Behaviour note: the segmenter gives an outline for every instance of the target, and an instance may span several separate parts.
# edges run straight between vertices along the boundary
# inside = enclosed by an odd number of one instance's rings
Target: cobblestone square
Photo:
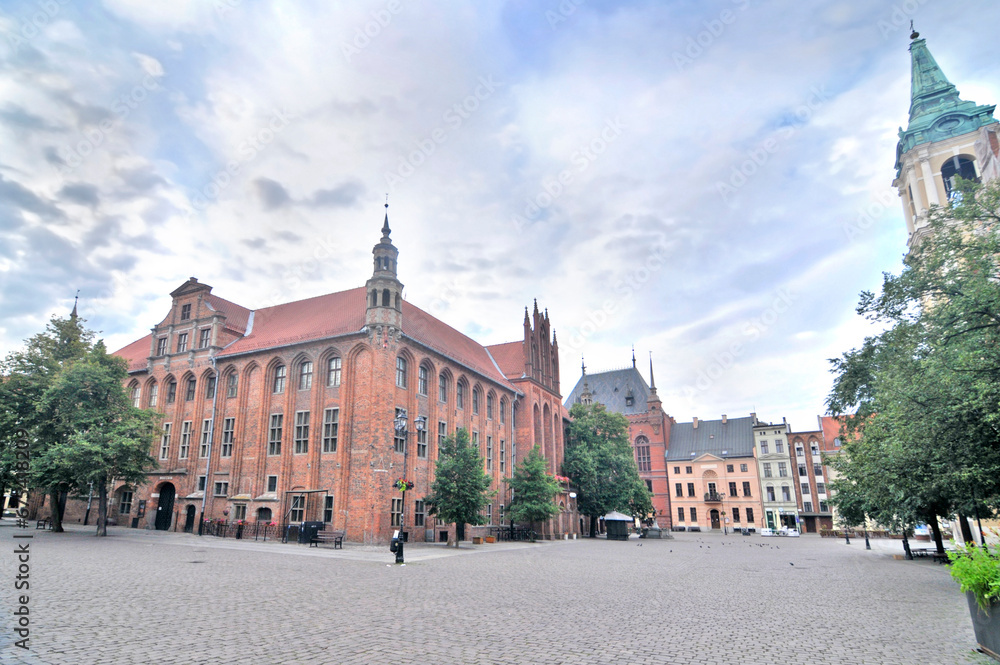
[[[876,541],[866,553],[864,543],[806,537],[795,539],[681,533],[674,541],[624,541],[588,540],[466,546],[456,551],[437,544],[407,547],[407,566],[395,566],[387,549],[346,543],[343,551],[277,543],[259,543],[115,528],[102,540],[80,526],[64,534],[12,528],[7,521],[0,530],[5,615],[0,647],[2,663],[89,665],[148,663],[290,664],[335,663],[527,663],[816,664],[945,665],[994,662],[977,653],[966,603],[944,567],[928,561],[893,560],[900,541]],[[30,536],[30,651],[15,648],[15,532]]]

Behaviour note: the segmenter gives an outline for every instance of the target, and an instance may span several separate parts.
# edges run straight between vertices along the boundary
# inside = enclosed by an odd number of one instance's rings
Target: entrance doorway
[[[720,515],[718,510],[714,509],[710,511],[711,527],[714,531],[720,528]]]
[[[155,526],[155,530],[169,530],[171,525],[175,494],[175,487],[170,483],[164,483],[159,490],[159,495]]]
[[[195,520],[195,516],[196,510],[194,505],[188,505],[186,509],[186,516],[184,528],[184,532],[188,533],[192,533],[194,528]]]

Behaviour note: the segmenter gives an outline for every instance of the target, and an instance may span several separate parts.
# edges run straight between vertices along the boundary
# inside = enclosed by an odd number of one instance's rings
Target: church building
[[[255,310],[224,299],[193,277],[173,291],[171,308],[148,335],[116,352],[130,364],[128,386],[134,404],[164,414],[152,453],[159,465],[142,488],[116,487],[110,512],[121,526],[132,520],[141,501],[145,510],[138,527],[196,531],[198,519],[242,520],[283,525],[316,520],[345,533],[348,541],[384,543],[401,524],[412,542],[454,539],[454,526],[435,521],[423,499],[430,491],[440,442],[459,428],[467,429],[497,493],[484,514],[489,525],[509,524],[510,492],[503,480],[534,445],[540,445],[554,475],[562,464],[564,412],[559,393],[558,347],[546,313],[526,311],[520,340],[493,346],[482,345],[405,300],[387,214],[380,239],[373,249],[373,273],[362,287]],[[544,537],[578,534],[575,497],[566,486],[558,498],[561,514],[543,526]],[[404,494],[395,487],[399,478],[414,483]]]

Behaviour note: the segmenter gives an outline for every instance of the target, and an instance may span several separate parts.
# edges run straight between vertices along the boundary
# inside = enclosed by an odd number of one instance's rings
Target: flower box
[[[488,543],[495,543],[497,539],[493,536],[486,536],[485,538],[485,542]]]
[[[473,544],[475,545],[479,545],[483,544],[483,537],[481,536],[474,536],[473,539]]]

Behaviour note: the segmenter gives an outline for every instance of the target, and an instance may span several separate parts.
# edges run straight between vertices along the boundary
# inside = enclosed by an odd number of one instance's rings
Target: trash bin
[[[303,522],[298,534],[298,542],[301,544],[310,544],[318,532],[324,529],[325,523],[321,521],[306,521]]]

